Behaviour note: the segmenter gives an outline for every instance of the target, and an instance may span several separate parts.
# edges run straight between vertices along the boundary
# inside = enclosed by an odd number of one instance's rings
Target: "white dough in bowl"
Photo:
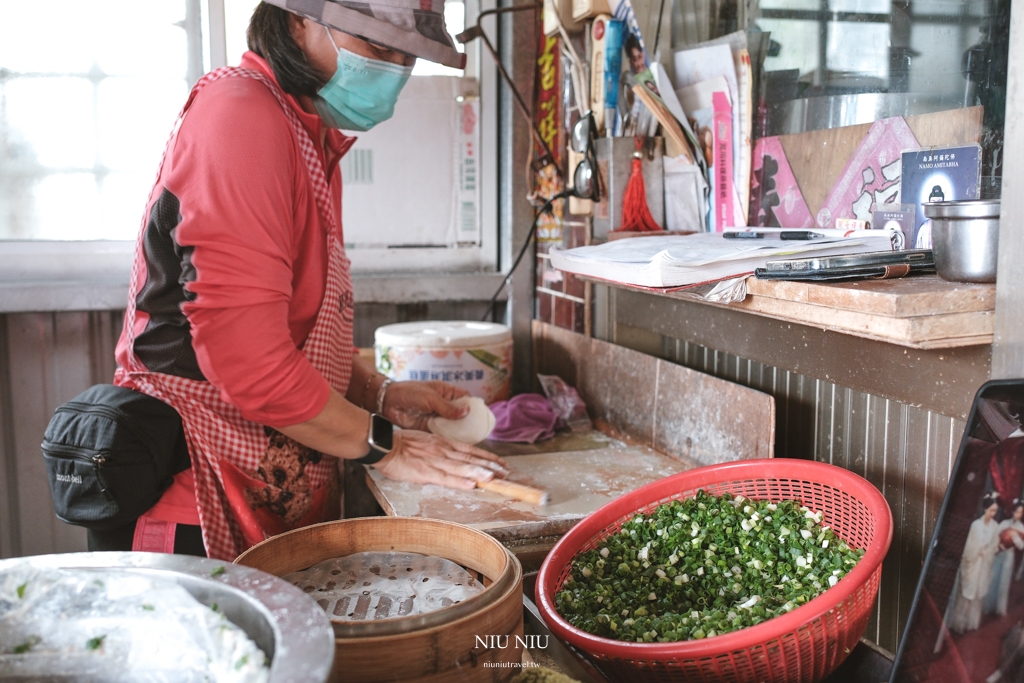
[[[457,442],[469,444],[475,444],[486,439],[495,426],[496,420],[492,412],[481,398],[467,396],[452,401],[456,405],[469,405],[470,411],[466,416],[458,420],[454,420],[435,416],[429,419],[428,427],[431,432]]]

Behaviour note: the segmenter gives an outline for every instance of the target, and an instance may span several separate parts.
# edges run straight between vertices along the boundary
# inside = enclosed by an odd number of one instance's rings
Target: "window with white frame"
[[[4,2],[0,33],[0,240],[54,240],[133,239],[138,229],[146,201],[168,133],[186,97],[190,83],[201,75],[200,0],[49,0],[41,17],[38,3]]]
[[[191,86],[208,68],[237,63],[246,48],[245,30],[257,1],[241,0],[53,0],[46,5],[53,21],[39,21],[37,5],[6,2],[0,30],[0,240],[134,240],[167,137]],[[355,269],[376,270],[489,270],[494,268],[497,234],[482,234],[480,113],[473,57],[465,72],[419,60],[393,120],[363,135],[341,168],[345,182],[346,237]],[[467,3],[451,0],[445,6],[446,22],[453,35],[464,29]],[[410,149],[421,153],[419,171],[409,161]],[[223,27],[223,37],[214,36],[209,27]],[[422,114],[432,111],[436,126]],[[437,201],[447,192],[451,201]]]

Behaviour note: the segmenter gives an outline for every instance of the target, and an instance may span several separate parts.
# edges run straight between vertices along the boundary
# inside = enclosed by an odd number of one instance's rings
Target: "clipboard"
[[[932,250],[871,252],[849,255],[815,257],[789,260],[769,261],[766,266],[755,270],[755,275],[758,279],[800,281],[837,281],[857,279],[882,279],[902,277],[913,274],[936,272]]]

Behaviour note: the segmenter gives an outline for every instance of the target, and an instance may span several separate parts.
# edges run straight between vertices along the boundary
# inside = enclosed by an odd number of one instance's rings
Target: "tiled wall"
[[[586,332],[586,297],[587,285],[573,274],[565,273],[552,268],[547,253],[553,244],[543,242],[538,244],[537,250],[535,319],[566,329],[580,333]],[[589,225],[581,218],[571,218],[563,223],[563,240],[560,248],[572,248],[587,244]]]

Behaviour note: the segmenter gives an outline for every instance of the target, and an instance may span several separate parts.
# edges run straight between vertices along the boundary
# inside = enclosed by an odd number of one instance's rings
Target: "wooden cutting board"
[[[995,285],[945,282],[933,274],[886,280],[821,283],[766,281],[747,278],[748,295],[741,303],[710,303],[699,295],[688,291],[665,292],[662,296],[697,302],[711,306],[734,309],[786,321],[917,349],[939,349],[991,344],[993,340]],[[646,290],[611,282],[614,287]],[[753,449],[738,449],[748,454]]]
[[[928,316],[900,317],[884,316],[774,299],[748,297],[745,301],[731,306],[757,314],[885,342],[922,349],[950,348],[992,343],[994,330],[994,312],[973,312]]]
[[[432,485],[422,485],[390,480],[372,468],[367,471],[369,488],[388,515],[432,518],[461,523],[486,531],[503,541],[561,535],[591,512],[623,494],[656,480],[695,467],[694,463],[666,456],[644,446],[615,446],[606,448],[509,456],[505,458],[511,469],[509,480],[544,489],[550,493],[550,503],[544,507],[511,500],[481,490],[463,491]]]
[[[899,279],[877,280],[861,280],[845,282],[802,282],[759,280],[753,277],[747,279],[748,296],[818,305],[869,314],[898,317],[906,317],[973,312],[993,312],[995,305],[995,285],[948,282],[935,275],[921,275]]]
[[[785,282],[748,279],[748,298],[731,306],[755,313],[916,348],[947,348],[992,343],[994,328],[995,285],[946,282],[934,274],[889,280],[866,280],[837,283]]]

